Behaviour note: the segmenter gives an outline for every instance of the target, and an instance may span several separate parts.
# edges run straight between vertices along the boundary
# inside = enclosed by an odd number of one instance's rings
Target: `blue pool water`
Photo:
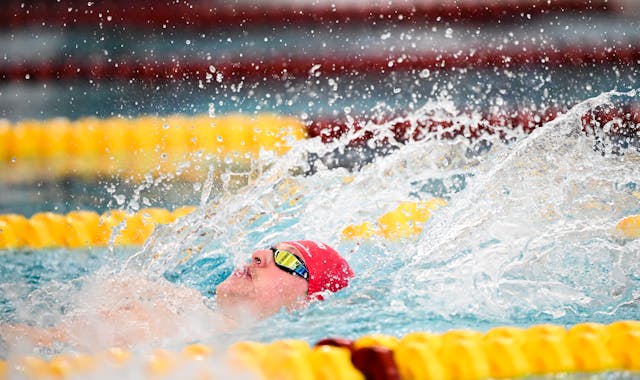
[[[329,336],[356,338],[373,332],[401,336],[412,331],[436,331],[467,328],[483,331],[498,325],[528,326],[546,322],[569,325],[585,321],[606,323],[623,319],[637,319],[640,314],[640,240],[628,241],[615,236],[614,225],[624,216],[640,213],[640,151],[634,143],[622,148],[604,134],[586,135],[579,120],[585,112],[607,104],[634,103],[640,100],[635,92],[623,94],[609,93],[587,100],[530,135],[506,130],[507,139],[485,134],[479,141],[438,139],[436,134],[404,145],[356,171],[317,168],[316,174],[305,176],[309,152],[320,155],[344,148],[347,139],[325,145],[315,140],[299,141],[285,157],[271,157],[247,187],[226,192],[223,184],[203,183],[202,206],[188,217],[158,229],[141,249],[120,247],[75,250],[3,251],[0,263],[0,321],[24,322],[41,326],[54,325],[70,315],[81,316],[116,307],[118,301],[109,296],[109,279],[140,278],[197,289],[210,309],[215,310],[215,285],[229,274],[234,265],[244,262],[252,250],[278,241],[305,238],[324,240],[345,254],[357,275],[349,287],[322,302],[292,313],[282,312],[264,321],[222,332],[199,322],[197,311],[176,316],[186,332],[171,339],[154,341],[150,344],[178,348],[195,340],[218,347],[240,340],[268,341],[293,337],[313,342]],[[346,225],[372,221],[405,200],[427,200],[435,196],[447,199],[448,205],[434,212],[419,237],[397,240],[374,237],[368,240],[344,240],[340,233]],[[408,116],[411,121],[433,116],[459,123],[469,123],[469,115],[459,112],[450,100],[432,100]],[[160,295],[150,305],[175,302],[172,294]],[[36,352],[51,353],[71,349],[60,345],[53,348],[35,348]],[[95,330],[127,328],[96,323]],[[386,126],[371,126],[377,133],[384,133]],[[3,346],[3,355],[16,348]]]

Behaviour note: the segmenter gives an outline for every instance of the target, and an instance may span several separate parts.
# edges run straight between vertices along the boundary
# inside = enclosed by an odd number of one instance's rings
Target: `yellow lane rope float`
[[[346,239],[368,239],[374,236],[379,236],[389,239],[409,238],[421,233],[424,224],[431,216],[432,212],[441,207],[447,205],[446,200],[438,198],[434,198],[424,201],[403,201],[393,210],[386,213],[379,217],[376,224],[367,221],[360,224],[355,224],[349,225],[342,230],[342,237]],[[640,214],[625,217],[618,222],[615,227],[615,234],[626,239],[635,239],[640,238]]]
[[[114,228],[124,221],[124,228],[118,231],[113,243],[128,245],[141,245],[149,237],[156,225],[170,223],[194,210],[191,206],[179,207],[172,212],[161,208],[147,208],[134,213],[127,213],[121,210],[112,210],[100,215],[92,211],[74,211],[64,215],[47,212],[36,213],[30,218],[15,214],[0,214],[0,249],[61,247],[76,248],[80,247],[105,246],[109,243]],[[415,202],[408,201],[402,202],[393,210],[378,218],[377,225],[367,222],[357,225],[350,225],[343,229],[342,236],[346,239],[368,239],[375,235],[389,239],[410,238],[420,233],[424,224],[430,217],[433,210],[446,205],[446,201],[436,198],[427,201]],[[615,227],[615,234],[628,239],[640,238],[640,215],[631,215],[620,220]]]
[[[323,339],[311,347],[307,342],[299,340],[280,340],[270,343],[260,343],[247,341],[235,343],[222,352],[217,352],[208,345],[192,344],[179,351],[157,350],[137,360],[135,354],[116,348],[95,355],[75,354],[63,354],[46,360],[35,356],[19,357],[0,362],[0,380],[12,377],[39,379],[57,379],[80,378],[105,370],[116,376],[125,374],[133,368],[148,378],[175,376],[186,378],[209,379],[244,376],[268,380],[327,380],[331,379],[360,380],[367,378],[395,380],[421,379],[426,380],[517,378],[535,375],[570,373],[593,373],[607,371],[640,371],[640,321],[619,321],[607,325],[592,323],[581,323],[568,328],[546,324],[523,328],[505,326],[493,328],[485,333],[471,330],[453,330],[440,334],[425,332],[412,332],[401,338],[384,335],[366,335],[353,341],[345,339]]]
[[[149,237],[156,225],[169,223],[192,212],[194,207],[185,206],[178,208],[172,212],[161,208],[151,208],[143,209],[135,213],[127,213],[121,210],[112,210],[100,215],[91,211],[74,211],[64,215],[47,212],[38,213],[29,218],[16,214],[8,214],[0,215],[0,249],[20,248],[27,247],[31,248],[64,247],[72,248],[105,246],[109,243],[113,229],[124,221],[124,227],[117,231],[117,235],[114,240],[114,244],[131,245],[140,245]]]
[[[306,127],[296,118],[271,114],[249,115],[233,114],[213,117],[205,115],[191,117],[179,115],[160,117],[145,116],[132,119],[116,117],[106,119],[84,118],[74,121],[63,118],[48,120],[24,120],[13,124],[5,119],[0,119],[0,161],[5,167],[40,166],[51,175],[58,176],[62,175],[127,174],[145,173],[157,169],[162,172],[172,173],[179,163],[188,161],[194,153],[211,154],[222,159],[230,159],[243,162],[256,157],[261,149],[281,154],[289,150],[291,140],[306,138]]]
[[[380,236],[391,239],[404,238],[416,235],[420,233],[424,224],[431,216],[431,212],[448,203],[443,199],[437,198],[433,198],[426,201],[413,202],[411,201],[403,201],[393,210],[384,214],[378,218],[376,226],[370,222],[365,222],[355,225],[350,225],[343,229],[342,236],[347,239],[364,238],[370,238],[373,236]]]
[[[629,239],[633,239],[640,238],[640,214],[626,217],[619,221],[616,226],[616,231],[623,237]]]

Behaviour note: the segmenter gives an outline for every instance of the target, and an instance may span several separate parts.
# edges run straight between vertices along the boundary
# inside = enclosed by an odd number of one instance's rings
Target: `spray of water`
[[[622,304],[630,307],[628,316],[637,311],[637,276],[639,272],[637,242],[626,243],[615,238],[613,227],[619,218],[639,209],[638,200],[632,194],[640,178],[640,155],[632,148],[621,154],[613,154],[617,149],[615,143],[602,132],[597,138],[584,134],[581,120],[583,115],[598,107],[612,104],[617,98],[632,99],[637,95],[632,92],[625,94],[609,93],[584,102],[512,146],[489,159],[491,164],[479,169],[468,187],[431,221],[412,250],[412,257],[394,279],[394,296],[403,300],[413,309],[423,310],[443,316],[464,315],[495,321],[530,320],[571,316],[574,320],[588,319],[600,314],[614,314]],[[409,291],[405,291],[407,273],[412,280]]]

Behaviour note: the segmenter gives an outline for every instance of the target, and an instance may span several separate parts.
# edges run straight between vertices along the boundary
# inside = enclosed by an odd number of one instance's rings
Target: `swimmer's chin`
[[[219,311],[228,319],[235,322],[236,327],[249,325],[281,313],[291,313],[305,309],[308,305],[309,301],[305,299],[301,299],[289,305],[271,309],[265,309],[258,307],[251,301],[245,301],[225,302],[225,297],[218,297],[218,303]]]
[[[231,304],[225,304],[223,300],[222,306],[219,310],[230,325],[235,328],[250,325],[269,316],[256,310],[248,304],[239,302]],[[218,306],[221,306],[220,302]]]

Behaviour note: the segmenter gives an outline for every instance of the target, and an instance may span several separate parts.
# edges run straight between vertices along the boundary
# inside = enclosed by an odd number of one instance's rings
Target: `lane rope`
[[[300,121],[294,118],[272,114],[261,114],[256,116],[230,114],[213,117],[206,115],[193,116],[173,115],[162,117],[143,116],[131,119],[117,117],[102,119],[88,117],[74,121],[64,118],[57,118],[49,120],[25,120],[15,123],[0,118],[0,162],[8,168],[24,165],[41,165],[56,176],[97,174],[138,174],[157,170],[163,173],[174,173],[179,164],[187,161],[195,155],[213,155],[222,160],[229,159],[235,162],[244,163],[258,156],[261,150],[282,154],[290,149],[291,142],[307,137],[306,129]]]
[[[100,215],[92,211],[72,211],[65,215],[48,212],[39,212],[28,218],[18,214],[0,214],[0,249],[7,249],[65,247],[72,248],[105,246],[109,243],[112,233],[116,232],[114,243],[118,245],[142,245],[151,234],[157,225],[171,223],[196,209],[192,206],[184,206],[171,211],[160,208],[146,208],[134,213],[128,213],[122,210],[111,210]],[[434,198],[424,201],[403,201],[394,209],[379,217],[376,224],[366,221],[360,224],[349,225],[342,230],[342,238],[347,240],[368,239],[379,237],[391,240],[413,238],[421,233],[423,226],[437,209],[447,205],[446,200]],[[613,235],[619,238],[631,240],[640,238],[640,214],[623,217],[613,228]],[[125,223],[122,229],[114,230],[120,223]]]
[[[0,362],[0,379],[16,378],[49,379],[79,378],[107,370],[110,375],[123,375],[134,370],[145,378],[157,378],[171,376],[199,379],[220,378],[220,374],[271,380],[279,379],[294,380],[370,379],[383,380],[417,379],[428,380],[511,378],[568,373],[595,373],[607,371],[640,371],[640,321],[616,321],[607,325],[595,323],[580,323],[568,328],[551,324],[534,325],[527,328],[504,326],[495,327],[484,333],[472,330],[452,330],[440,334],[416,331],[399,338],[394,336],[375,334],[362,336],[355,340],[332,338],[323,339],[311,347],[306,341],[289,339],[265,343],[247,341],[237,342],[221,352],[205,344],[191,344],[178,351],[159,349],[141,357],[129,351],[116,348],[94,355],[78,354],[61,354],[48,359],[35,356],[18,357]]]
[[[113,244],[122,245],[142,245],[151,234],[157,225],[170,223],[192,212],[196,207],[186,206],[171,211],[160,208],[146,208],[134,213],[128,213],[122,210],[111,210],[100,215],[92,211],[72,211],[65,215],[48,212],[39,212],[28,218],[18,214],[6,214],[0,215],[0,249],[5,249],[66,247],[71,248],[107,246],[110,241],[112,233],[117,232]],[[123,222],[125,226],[121,229],[114,229]]]

